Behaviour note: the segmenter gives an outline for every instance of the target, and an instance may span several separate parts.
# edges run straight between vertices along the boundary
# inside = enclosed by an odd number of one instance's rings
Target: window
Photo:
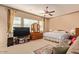
[[[24,20],[24,27],[32,27],[30,26],[34,23],[38,23],[38,21],[37,20],[25,19]]]
[[[28,19],[24,19],[24,27],[30,27],[31,29],[31,25],[34,23],[38,23],[38,20],[34,20]],[[30,31],[31,31],[31,30],[30,29]]]
[[[14,27],[22,27],[20,26],[26,27],[30,27],[31,29],[31,25],[34,23],[38,23],[40,26],[40,31],[43,32],[43,27],[44,25],[43,20],[38,20],[26,19],[28,18],[21,19],[21,17],[14,17],[13,26]],[[31,31],[31,30],[30,29],[30,31]]]
[[[21,17],[14,17],[13,26],[14,27],[21,27]]]
[[[24,19],[24,27],[30,27],[31,29],[31,25],[34,23],[38,23],[40,26],[40,31],[43,32],[43,25],[44,27],[43,23],[44,25],[43,20],[37,21],[39,20],[34,20],[28,19]],[[31,30],[30,29],[30,31],[31,31]]]

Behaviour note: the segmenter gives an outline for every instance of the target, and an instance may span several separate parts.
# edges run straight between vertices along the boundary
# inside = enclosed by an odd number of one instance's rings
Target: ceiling
[[[49,18],[58,16],[63,15],[69,13],[76,12],[74,11],[79,11],[79,4],[5,4],[5,6],[6,6],[18,9],[24,11],[34,14],[40,16],[45,16],[41,13],[44,13],[44,10],[46,6],[48,6],[50,11],[53,10],[55,10],[55,13],[53,13],[53,16],[46,15],[48,16],[45,17]]]

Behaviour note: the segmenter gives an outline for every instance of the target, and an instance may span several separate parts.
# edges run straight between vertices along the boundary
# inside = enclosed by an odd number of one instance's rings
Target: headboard
[[[77,28],[75,29],[76,37],[79,36],[79,28]]]

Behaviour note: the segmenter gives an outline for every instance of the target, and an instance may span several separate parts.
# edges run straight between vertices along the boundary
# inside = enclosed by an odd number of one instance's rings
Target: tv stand
[[[30,37],[29,35],[25,37],[16,37],[18,38],[15,38],[19,40],[19,44],[25,43],[29,41]],[[16,43],[16,40],[15,41]]]
[[[13,37],[9,37],[7,41],[7,47],[19,44],[22,44],[28,42],[30,38],[29,34],[28,36],[21,38]]]

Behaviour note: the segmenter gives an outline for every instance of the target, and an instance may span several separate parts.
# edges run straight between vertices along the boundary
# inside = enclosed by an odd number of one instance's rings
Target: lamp
[[[75,35],[75,30],[72,29],[70,32],[71,35]]]

